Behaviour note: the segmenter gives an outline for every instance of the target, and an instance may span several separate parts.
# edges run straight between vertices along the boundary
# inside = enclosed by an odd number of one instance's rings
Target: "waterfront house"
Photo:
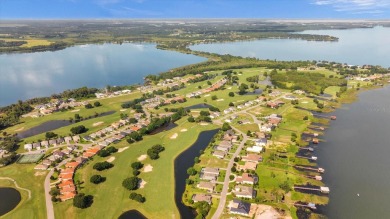
[[[74,142],[77,143],[80,141],[80,137],[77,135],[72,137]]]
[[[257,164],[253,162],[245,162],[245,164],[243,165],[239,165],[239,170],[245,170],[243,171],[252,170],[256,170],[257,166]]]
[[[243,173],[242,176],[238,176],[235,181],[240,184],[248,184],[252,185],[256,183],[257,183],[258,179],[258,177],[247,173]]]
[[[241,160],[243,161],[256,163],[256,164],[262,161],[262,156],[257,154],[247,154],[247,155],[242,157]]]
[[[214,151],[212,155],[220,159],[222,159],[226,156],[226,152],[222,151],[220,151],[216,150],[218,151]]]
[[[57,144],[61,144],[65,142],[64,140],[65,139],[61,137],[57,139]]]
[[[207,190],[210,192],[213,192],[215,188],[215,183],[210,182],[200,181],[198,185],[197,184],[197,188]]]
[[[251,146],[253,147],[249,147],[245,150],[249,152],[260,153],[263,151],[263,146]]]
[[[86,141],[93,141],[92,137],[88,135],[84,136],[83,135],[83,139]]]
[[[216,180],[219,175],[219,169],[217,168],[213,168],[205,167],[207,168],[203,168],[200,173],[200,177],[201,179],[211,181]]]
[[[70,144],[71,140],[72,142],[72,137],[68,136],[67,135],[64,139],[66,143],[66,144]]]
[[[208,203],[209,204],[211,204],[212,196],[209,194],[194,194],[192,197],[192,201],[193,199],[194,203],[204,201]]]
[[[42,147],[46,147],[46,149],[49,145],[49,143],[46,139],[45,141],[42,141],[41,144]]]
[[[249,216],[251,207],[251,204],[243,201],[241,200],[235,199],[231,201],[230,201],[228,205],[230,215],[231,214],[236,214],[244,216]]]
[[[235,197],[245,198],[249,198],[251,199],[255,197],[256,195],[256,189],[255,191],[252,187],[246,186],[238,185],[234,188],[233,193],[237,196]]]
[[[54,139],[50,140],[49,141],[49,145],[53,145],[53,146],[57,145],[57,141]]]

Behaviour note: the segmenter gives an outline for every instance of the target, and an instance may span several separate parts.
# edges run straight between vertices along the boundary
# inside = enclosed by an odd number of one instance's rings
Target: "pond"
[[[148,219],[138,211],[136,210],[131,210],[126,212],[125,212],[121,215],[120,216],[118,219]]]
[[[20,138],[27,138],[36,135],[40,134],[57,129],[63,127],[73,124],[77,124],[78,123],[73,123],[68,120],[50,120],[52,121],[45,122],[39,125],[29,129],[21,132],[16,135]],[[109,111],[100,114],[96,117],[94,117],[90,118],[90,119],[95,118],[106,116],[115,113],[115,111]],[[84,121],[87,120],[86,118]]]
[[[211,105],[204,103],[200,103],[202,104],[198,104],[190,106],[183,108],[187,110],[188,109],[192,110],[193,109],[203,109],[212,107]]]
[[[17,189],[5,187],[0,187],[0,216],[1,216],[9,212],[15,208],[19,203],[21,200],[21,195]]]
[[[200,150],[204,150],[208,145],[214,136],[218,132],[218,128],[214,130],[206,131],[201,132],[198,137],[195,143],[177,157],[174,162],[175,174],[175,201],[180,213],[182,219],[191,219],[196,217],[196,214],[193,208],[188,207],[182,203],[182,197],[185,190],[186,182],[187,177],[188,179],[187,169],[194,165],[194,158],[200,155],[199,152]]]

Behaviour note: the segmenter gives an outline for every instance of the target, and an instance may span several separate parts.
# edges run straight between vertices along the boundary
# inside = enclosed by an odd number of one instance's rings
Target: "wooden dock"
[[[313,156],[309,157],[300,156],[296,155],[296,157],[300,158],[307,159],[315,161],[317,160],[317,157]]]
[[[330,191],[329,187],[324,187],[314,188],[306,187],[298,186],[294,186],[294,189],[306,190],[311,191],[320,191],[321,193],[328,194],[330,193]]]

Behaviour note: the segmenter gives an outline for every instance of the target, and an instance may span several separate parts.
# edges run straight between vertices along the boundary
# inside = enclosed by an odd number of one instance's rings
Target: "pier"
[[[297,155],[296,157],[300,158],[307,159],[315,161],[317,160],[317,157],[313,156],[309,157],[299,156]]]
[[[321,193],[328,194],[330,193],[330,191],[329,187],[317,187],[319,188],[313,187],[312,188],[310,187],[294,186],[294,189],[304,190],[313,191],[320,191]]]

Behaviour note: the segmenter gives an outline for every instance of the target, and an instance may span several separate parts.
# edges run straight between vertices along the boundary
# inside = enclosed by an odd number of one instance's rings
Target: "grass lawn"
[[[27,43],[20,46],[20,47],[29,48],[27,47],[40,46],[46,46],[51,44],[53,43],[47,40],[35,39],[23,39],[19,40],[15,39],[0,39],[1,40],[3,40],[7,42],[8,41],[26,41]]]
[[[115,166],[111,169],[100,172],[92,169],[93,164],[108,159],[95,156],[93,161],[76,172],[76,180],[84,181],[83,188],[79,192],[94,195],[94,202],[92,207],[82,210],[73,207],[71,201],[55,204],[55,210],[56,218],[116,218],[126,211],[132,209],[136,209],[149,218],[180,218],[174,199],[174,160],[179,154],[196,141],[197,136],[201,131],[216,128],[212,125],[202,126],[186,122],[186,117],[176,123],[180,125],[171,130],[151,136],[147,136],[140,142],[129,145],[126,141],[122,141],[114,146],[118,148],[125,147],[130,147],[121,153],[112,154],[117,158],[112,162]],[[130,164],[136,161],[139,156],[146,153],[147,149],[156,144],[161,144],[165,147],[165,151],[161,153],[159,160],[151,160],[148,158],[141,162],[146,165],[149,164],[153,166],[153,172],[142,173],[138,176],[147,182],[144,189],[139,189],[134,191],[146,196],[146,202],[142,204],[136,202],[129,199],[130,192],[121,186],[123,179],[132,176],[132,171]],[[104,183],[97,185],[92,184],[88,181],[93,174],[100,174],[108,179]],[[178,137],[173,140],[169,137],[178,132]],[[179,131],[185,128],[192,131],[181,132]]]
[[[2,216],[2,218],[11,219],[29,218],[33,219],[37,219],[46,218],[45,198],[44,193],[44,189],[43,184],[46,174],[37,176],[33,175],[37,172],[33,169],[36,164],[12,164],[12,165],[0,168],[0,177],[8,177],[14,179],[20,187],[28,189],[31,191],[31,199],[28,200],[28,194],[26,191],[18,189],[22,197],[21,201],[17,207],[7,214]],[[11,187],[15,188],[14,183],[8,180],[0,179],[0,187]]]

